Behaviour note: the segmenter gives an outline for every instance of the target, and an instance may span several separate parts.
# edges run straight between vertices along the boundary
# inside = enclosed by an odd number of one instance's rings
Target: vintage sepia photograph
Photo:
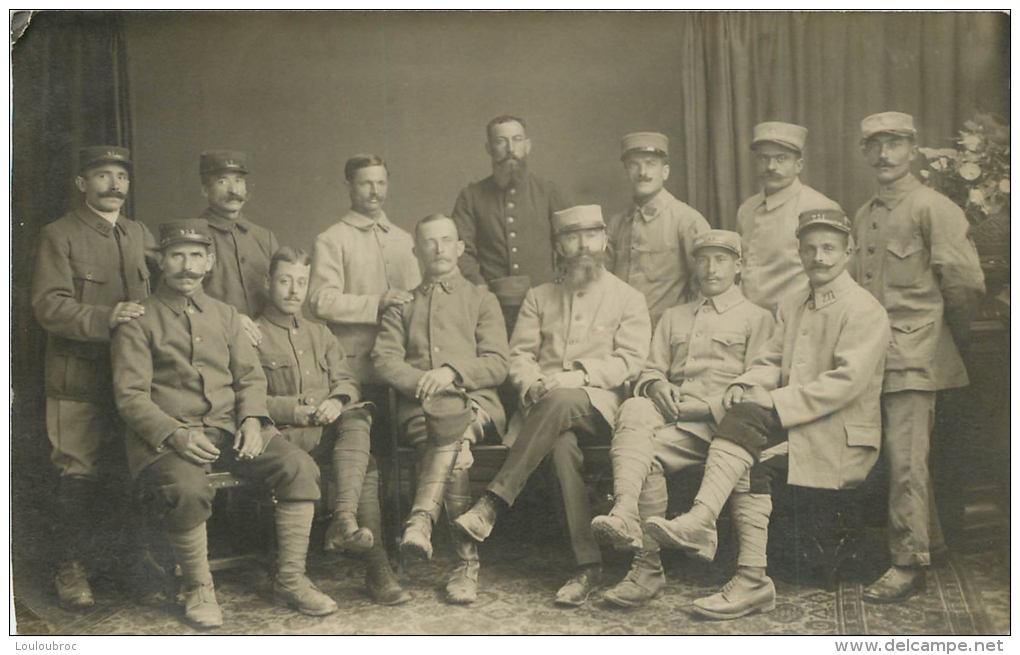
[[[1006,12],[506,11],[41,11],[11,11],[10,632],[29,641],[113,635],[775,635],[841,637],[967,639],[1010,634],[1010,14]]]

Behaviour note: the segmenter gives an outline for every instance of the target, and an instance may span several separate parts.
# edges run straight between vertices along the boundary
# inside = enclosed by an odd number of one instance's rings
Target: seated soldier
[[[715,431],[723,415],[722,395],[729,383],[740,375],[772,333],[774,322],[771,313],[746,300],[734,280],[742,268],[740,236],[733,232],[713,229],[695,236],[692,249],[695,270],[701,294],[695,301],[668,309],[656,327],[648,362],[635,387],[635,397],[626,401],[620,410],[611,448],[614,473],[614,506],[609,515],[596,517],[592,522],[593,532],[600,543],[637,551],[627,578],[603,595],[607,603],[623,607],[640,607],[659,594],[665,583],[657,542],[641,532],[641,519],[664,516],[668,502],[665,475],[704,463]],[[739,510],[734,511],[738,534],[746,533]],[[755,556],[748,549],[739,549],[742,564]],[[734,495],[733,505],[735,509],[747,494]]]
[[[583,456],[578,443],[609,443],[616,414],[624,397],[624,384],[637,376],[647,355],[651,331],[645,296],[604,269],[606,245],[605,225],[599,205],[575,207],[554,213],[552,223],[560,280],[529,289],[517,320],[511,346],[509,375],[521,405],[505,441],[513,441],[507,459],[484,496],[454,523],[479,543],[489,536],[500,512],[514,502],[545,457],[551,453],[559,484],[578,571],[557,591],[556,604],[573,608],[584,604],[602,579],[601,554],[592,534],[588,493],[583,477]]]
[[[208,224],[204,219],[187,219],[161,224],[159,264],[163,274],[155,293],[143,301],[145,312],[135,320],[120,326],[112,338],[115,401],[127,428],[126,445],[130,472],[163,525],[183,576],[184,618],[201,629],[223,625],[208,561],[206,524],[215,492],[205,477],[214,467],[269,484],[277,501],[275,508],[278,566],[273,585],[274,596],[303,613],[320,616],[336,611],[337,604],[313,585],[304,572],[315,501],[320,497],[317,468],[310,456],[277,435],[266,409],[266,380],[236,309],[204,294],[202,281],[215,259]]]
[[[393,305],[385,311],[372,355],[373,365],[381,378],[398,392],[398,422],[408,443],[415,447],[419,469],[416,494],[406,525],[401,545],[406,551],[432,559],[432,530],[445,503],[447,519],[453,521],[467,510],[471,500],[468,470],[473,462],[470,447],[482,438],[487,425],[502,434],[506,418],[495,389],[505,380],[508,368],[508,344],[503,316],[497,298],[483,286],[476,286],[462,277],[457,263],[465,248],[454,222],[442,214],[430,214],[415,226],[415,252],[425,281],[413,291],[413,299],[404,305]],[[475,541],[454,530],[454,543],[459,562],[448,579],[446,601],[463,605],[475,601],[479,562]],[[423,408],[423,402],[458,389],[466,391],[471,400],[468,425],[439,426],[434,416]]]
[[[691,510],[671,521],[656,516],[645,521],[645,530],[663,546],[679,548],[702,560],[713,560],[717,542],[715,522],[730,493],[747,494],[747,500],[734,508],[739,526],[741,554],[736,575],[717,593],[694,602],[695,613],[710,619],[729,619],[775,608],[775,587],[766,573],[766,548],[771,507],[770,475],[787,474],[790,485],[824,489],[851,489],[861,484],[877,461],[881,437],[880,397],[885,359],[891,336],[886,310],[865,290],[856,284],[845,269],[852,251],[849,240],[850,223],[839,209],[803,211],[796,233],[801,261],[811,289],[785,297],[779,304],[776,330],[746,371],[728,387],[722,399],[726,413],[709,448],[704,477]],[[744,550],[753,551],[754,562],[744,557]]]
[[[379,475],[377,465],[368,448],[372,416],[372,403],[359,403],[360,389],[349,366],[342,346],[326,326],[308,321],[300,315],[306,297],[310,272],[310,256],[303,251],[284,246],[276,252],[270,262],[267,294],[269,303],[257,321],[262,338],[257,350],[267,379],[269,415],[287,440],[314,455],[329,447],[332,463],[333,517],[326,534],[326,548],[364,554],[366,565],[366,585],[373,600],[379,604],[392,605],[407,601],[411,596],[402,589],[390,566],[384,544],[379,496]],[[360,492],[357,497],[348,491],[356,485]]]

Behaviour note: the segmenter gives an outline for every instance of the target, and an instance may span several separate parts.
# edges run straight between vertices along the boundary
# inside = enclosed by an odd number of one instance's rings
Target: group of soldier
[[[728,501],[738,543],[737,571],[723,589],[694,603],[695,613],[725,620],[775,607],[775,588],[765,570],[772,481],[835,491],[859,486],[884,452],[889,464],[889,539],[892,567],[864,591],[869,602],[902,602],[922,589],[932,554],[944,550],[927,463],[936,391],[968,383],[960,355],[984,278],[961,209],[913,177],[917,133],[910,115],[885,111],[862,120],[861,149],[878,191],[850,221],[837,203],[800,182],[807,128],[772,121],[755,126],[750,148],[762,189],[739,207],[736,232],[712,229],[703,216],[663,188],[670,172],[668,137],[645,131],[624,136],[620,155],[634,195],[631,209],[606,221],[598,205],[574,205],[527,165],[531,144],[522,118],[497,116],[485,128],[493,175],[462,190],[450,215],[428,214],[408,234],[385,215],[389,168],[377,155],[355,155],[343,168],[351,209],[316,239],[311,253],[279,244],[272,232],[245,218],[248,166],[243,152],[204,151],[199,172],[209,207],[200,218],[164,222],[157,242],[145,226],[120,213],[130,184],[130,152],[117,146],[83,148],[76,183],[84,202],[42,230],[32,291],[33,310],[48,335],[46,358],[46,425],[59,474],[57,596],[73,608],[95,603],[79,545],[94,525],[105,451],[121,449],[143,507],[161,529],[180,568],[184,619],[200,629],[223,624],[209,567],[207,529],[214,493],[206,473],[222,469],[272,488],[278,560],[272,581],[275,598],[308,615],[330,615],[338,605],[306,576],[305,566],[316,503],[328,489],[325,548],[361,557],[371,599],[387,606],[410,600],[387,559],[372,434],[386,418],[393,389],[398,437],[416,453],[416,493],[399,541],[402,553],[432,558],[432,533],[445,508],[457,559],[444,590],[447,602],[466,605],[477,598],[480,543],[551,454],[577,567],[554,598],[558,605],[579,607],[602,584],[601,545],[634,552],[629,574],[602,595],[611,606],[640,607],[657,597],[666,583],[659,548],[675,548],[710,562],[717,551],[716,521]],[[583,475],[583,445],[610,443],[615,501],[608,515],[592,517]],[[469,478],[473,445],[485,441],[508,445],[506,462],[473,506]],[[703,465],[704,476],[690,511],[668,521],[666,474]],[[329,480],[321,480],[318,462],[329,459]]]

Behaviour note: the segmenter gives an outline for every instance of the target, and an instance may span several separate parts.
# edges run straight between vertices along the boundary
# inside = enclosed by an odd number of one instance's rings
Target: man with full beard
[[[475,284],[487,284],[499,299],[510,334],[525,294],[529,288],[551,281],[554,277],[549,227],[552,213],[568,207],[557,185],[530,172],[527,161],[532,141],[526,136],[524,119],[503,114],[488,122],[486,150],[492,161],[492,175],[463,189],[451,215],[466,246],[458,265],[464,276]]]
[[[552,214],[560,278],[527,291],[511,343],[509,378],[518,396],[520,407],[503,442],[511,446],[506,462],[475,506],[454,523],[474,540],[481,542],[491,533],[499,513],[514,502],[534,470],[552,452],[578,571],[558,592],[556,604],[574,607],[582,605],[601,580],[601,554],[590,528],[591,515],[583,476],[583,456],[577,444],[609,444],[616,413],[625,396],[624,383],[637,377],[647,355],[652,328],[644,296],[604,269],[604,256],[607,244],[604,219],[599,206],[578,206]]]

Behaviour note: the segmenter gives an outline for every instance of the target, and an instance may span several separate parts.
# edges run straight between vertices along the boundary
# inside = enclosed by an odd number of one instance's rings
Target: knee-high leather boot
[[[415,499],[406,523],[401,545],[405,551],[431,559],[433,550],[431,540],[433,527],[440,513],[448,484],[464,438],[473,418],[470,398],[461,391],[428,398],[422,403],[427,434]]]
[[[471,499],[469,471],[465,469],[455,469],[453,473],[447,490],[445,505],[453,542],[458,561],[448,579],[446,590],[446,602],[453,604],[468,604],[475,601],[477,593],[477,583],[480,564],[476,542],[456,527],[453,522],[470,507]]]

